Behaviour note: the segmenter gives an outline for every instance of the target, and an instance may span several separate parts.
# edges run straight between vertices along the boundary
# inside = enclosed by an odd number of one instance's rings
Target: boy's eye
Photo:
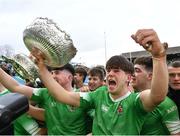
[[[105,71],[107,71],[109,74],[110,70],[109,69]]]
[[[140,73],[142,71],[138,68],[135,68],[135,72]]]
[[[180,73],[170,73],[169,76],[172,77],[176,77],[176,74],[179,78],[180,77]]]

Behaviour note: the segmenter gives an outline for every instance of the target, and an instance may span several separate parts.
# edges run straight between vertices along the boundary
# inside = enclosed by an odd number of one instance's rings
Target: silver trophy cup
[[[25,44],[29,51],[33,51],[32,50],[33,47],[37,48],[44,54],[45,58],[44,62],[47,66],[54,67],[61,67],[66,64],[75,56],[77,51],[73,44],[73,42],[69,35],[64,31],[59,28],[58,25],[51,20],[47,18],[38,17],[33,21],[31,25],[27,26],[23,33],[23,39]]]
[[[34,82],[35,82],[35,80],[39,77],[38,70],[37,66],[34,63],[27,55],[23,54],[15,54],[17,55],[13,56],[13,58],[8,58],[4,56],[3,55],[3,59],[12,64],[13,66],[14,71],[21,77],[24,79],[29,79],[29,81]]]

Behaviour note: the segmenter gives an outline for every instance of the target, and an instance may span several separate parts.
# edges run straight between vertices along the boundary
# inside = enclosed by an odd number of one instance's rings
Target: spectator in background
[[[102,70],[104,75],[104,85],[106,85],[106,71],[104,66],[102,65],[97,65],[96,68],[98,68]]]
[[[84,86],[80,88],[80,91],[83,92],[94,91],[99,88],[103,86],[104,84],[105,86],[104,82],[105,76],[106,75],[104,67],[100,66],[95,66],[97,67],[94,67],[90,69],[89,69],[88,73],[88,77],[87,75],[89,81],[88,82],[88,86]],[[93,109],[89,110],[88,113],[87,121],[88,127],[88,132],[90,133],[92,132],[92,128],[93,120],[95,114],[95,110]]]
[[[140,134],[143,135],[176,135],[180,134],[180,124],[177,107],[176,105],[170,98],[166,97],[164,101],[159,104],[152,112],[148,113],[148,115],[144,123]],[[132,81],[131,83],[134,88],[137,91],[135,92],[140,92],[151,88],[152,74],[153,69],[152,58],[150,57],[138,57],[140,58],[136,58],[134,62],[134,66],[135,72],[133,78],[132,76]]]
[[[168,66],[169,78],[169,90],[168,95],[176,104],[178,108],[179,114],[179,118],[180,116],[180,61],[173,61],[175,62],[171,62]]]
[[[104,83],[105,77],[105,69],[104,71],[103,67],[98,66],[91,68],[88,72],[88,77],[89,83],[88,81],[88,86],[84,86],[80,88],[80,91],[83,92],[93,91],[102,86],[106,84]]]
[[[84,82],[86,78],[87,74],[87,72],[85,68],[82,67],[84,66],[79,66],[75,68],[74,83],[74,88],[78,89],[84,86]]]
[[[105,75],[104,71],[102,67],[94,67],[90,69],[88,73],[88,77],[89,81],[88,86],[90,91],[94,91],[95,90],[99,87],[103,86],[104,84]]]

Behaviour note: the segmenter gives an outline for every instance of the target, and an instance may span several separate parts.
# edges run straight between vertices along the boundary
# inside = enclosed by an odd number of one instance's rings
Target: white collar
[[[122,96],[115,100],[112,98],[110,94],[109,95],[110,99],[114,102],[118,102],[128,97],[131,93],[129,90],[125,95]]]

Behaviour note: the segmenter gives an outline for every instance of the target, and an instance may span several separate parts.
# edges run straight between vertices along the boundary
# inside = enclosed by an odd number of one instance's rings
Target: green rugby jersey
[[[170,98],[166,97],[164,101],[159,104],[152,112],[148,113],[148,115],[143,126],[141,133],[143,135],[166,135],[175,134],[180,132],[180,122],[179,120],[177,107],[173,101]]]
[[[73,107],[59,102],[57,101],[51,96],[46,88],[43,88],[39,89],[35,89],[34,91],[31,99],[36,102],[38,103],[39,102],[43,103],[45,111],[45,120],[47,127],[48,131],[48,135],[85,135],[87,131],[87,126],[86,121],[87,113],[86,109],[88,108],[82,106],[77,108],[78,107]]]
[[[141,129],[145,119],[147,113],[144,109],[141,101],[138,94],[136,93],[128,93],[124,96],[120,98],[115,101],[111,98],[108,92],[107,87],[104,86],[99,88],[95,91],[94,92],[90,92],[80,93],[81,99],[81,105],[85,104],[87,106],[85,107],[94,108],[95,110],[95,114],[93,122],[93,128],[92,133],[95,135],[135,135],[140,134]]]

